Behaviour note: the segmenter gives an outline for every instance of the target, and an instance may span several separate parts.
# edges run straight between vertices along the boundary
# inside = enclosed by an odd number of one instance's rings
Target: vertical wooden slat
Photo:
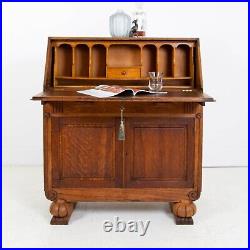
[[[58,55],[57,46],[55,46],[55,54],[54,69],[54,76],[53,83],[54,81],[53,85],[56,86],[57,86],[56,76],[58,75]]]
[[[143,45],[140,45],[140,79],[142,77],[142,73],[143,63],[142,55],[143,51]]]
[[[55,84],[54,83],[54,75],[52,80],[51,76],[52,74],[51,70],[51,67],[54,67],[54,65],[52,65],[53,60],[52,57],[55,56],[52,52],[55,49],[51,46],[51,42],[49,37],[48,42],[46,56],[45,70],[43,86],[43,90],[45,90],[49,87],[53,87],[51,85]]]
[[[107,79],[108,73],[107,75],[108,69],[108,64],[107,66],[108,57],[109,45],[105,45],[106,51],[106,73],[105,71],[106,75],[105,75]]]
[[[172,53],[172,75],[175,79],[176,75],[176,57],[175,59],[176,55],[176,47],[173,46]]]
[[[189,65],[190,63],[189,68],[189,72],[190,70],[189,75],[190,73],[192,87],[194,87],[194,68],[193,53],[193,48],[191,45],[189,52],[190,52],[189,55]]]
[[[52,136],[51,132],[52,128],[51,121],[51,117],[50,115],[53,110],[53,107],[51,103],[45,103],[43,107],[43,141],[44,141],[43,145],[44,151],[43,149],[44,155],[44,187],[47,198],[50,199],[50,195],[52,190]]]
[[[196,74],[196,79],[195,84],[196,82],[196,88],[204,89],[203,88],[203,79],[202,75],[201,60],[200,47],[199,38],[197,42],[196,53],[196,59],[195,57],[196,63],[196,72],[195,70]]]
[[[89,77],[92,77],[92,45],[90,44],[88,45],[89,49]]]
[[[156,72],[159,72],[159,46],[156,46]]]
[[[76,71],[75,58],[76,48],[75,50],[76,45],[71,45],[72,49],[72,77],[75,77],[76,73],[75,75]]]

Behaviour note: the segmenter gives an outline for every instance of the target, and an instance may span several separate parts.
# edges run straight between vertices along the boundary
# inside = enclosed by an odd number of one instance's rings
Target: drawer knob
[[[126,71],[122,71],[121,73],[122,75],[126,75],[127,72]]]

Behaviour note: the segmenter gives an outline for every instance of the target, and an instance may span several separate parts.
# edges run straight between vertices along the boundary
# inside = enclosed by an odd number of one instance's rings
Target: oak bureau
[[[43,106],[44,146],[44,186],[46,198],[52,201],[50,209],[52,216],[51,224],[68,224],[76,202],[93,201],[164,201],[169,202],[177,224],[193,224],[192,216],[196,213],[196,207],[194,201],[200,197],[201,189],[202,161],[202,139],[203,107],[206,102],[214,102],[213,98],[203,93],[199,39],[163,38],[135,38],[117,39],[111,38],[53,37],[48,39],[44,84],[42,93],[34,96],[32,100],[40,100]],[[101,84],[112,84],[148,88],[148,72],[157,71],[163,72],[164,78],[164,90],[169,92],[165,95],[142,95],[134,97],[124,96],[100,99],[75,92]],[[124,109],[125,135],[123,140],[119,140],[118,133],[121,117],[121,109]]]

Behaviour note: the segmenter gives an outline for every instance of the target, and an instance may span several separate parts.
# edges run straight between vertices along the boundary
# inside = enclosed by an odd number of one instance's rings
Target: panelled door
[[[147,188],[156,187],[160,188],[169,187],[193,187],[194,149],[195,145],[194,140],[194,118],[166,118],[146,117],[126,118],[125,127],[126,136],[124,141],[118,141],[119,119],[111,117],[54,117],[52,120],[52,165],[53,187],[70,187],[74,188],[89,187],[95,188],[116,187],[125,187],[130,188],[143,187]]]
[[[125,176],[125,186],[130,188],[143,187],[147,188],[156,187],[192,187],[194,178],[193,176],[194,160],[194,149],[195,145],[194,140],[194,118],[154,118],[132,118],[126,119],[126,125],[125,156],[125,164],[124,168]]]
[[[52,118],[52,143],[53,157],[52,161],[53,177],[53,186],[58,187],[115,187],[120,186],[122,166],[121,142],[117,140],[117,131],[115,118],[77,117],[60,117],[58,118]]]

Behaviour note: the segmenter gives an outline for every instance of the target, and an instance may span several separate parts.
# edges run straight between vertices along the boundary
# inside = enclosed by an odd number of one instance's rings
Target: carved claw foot
[[[72,213],[75,207],[76,203],[66,202],[65,200],[59,199],[54,201],[53,201],[50,207],[50,212],[53,216],[50,223],[52,225],[68,225],[69,220]]]
[[[176,225],[193,225],[193,221],[192,217],[196,212],[196,207],[194,203],[192,201],[188,200],[181,200],[180,202],[172,203],[170,203],[171,210],[172,212],[175,216]]]

